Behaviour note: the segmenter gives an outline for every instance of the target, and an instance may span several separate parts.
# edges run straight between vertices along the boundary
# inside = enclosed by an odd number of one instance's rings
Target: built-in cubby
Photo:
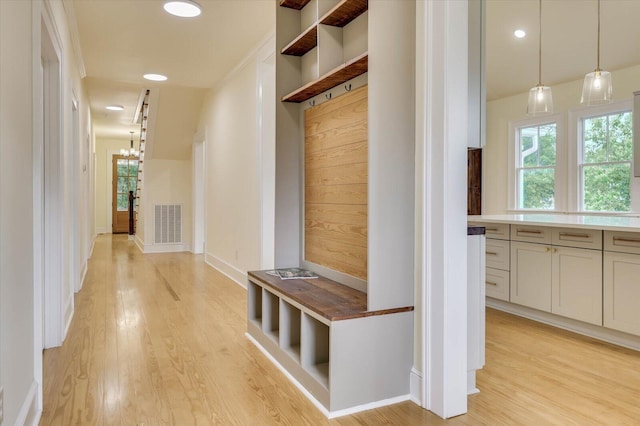
[[[408,392],[407,383],[412,354],[412,334],[401,331],[413,329],[413,306],[379,311],[368,311],[366,307],[366,294],[323,277],[311,280],[281,280],[262,271],[249,272],[249,295],[262,294],[261,322],[257,321],[258,314],[255,302],[248,305],[248,335],[289,372],[296,382],[310,393],[319,407],[329,416],[354,407],[405,396]],[[274,340],[275,312],[279,315],[277,325],[278,340]]]
[[[302,318],[302,334],[303,338],[302,347],[302,366],[321,384],[328,388],[329,372],[329,326],[317,320],[309,315],[304,314]]]
[[[280,348],[284,351],[296,361],[301,362],[301,310],[282,299],[280,301],[280,321],[283,326],[280,333]]]
[[[262,302],[263,302],[262,313],[262,322],[263,332],[270,337],[276,342],[279,342],[279,333],[280,327],[279,323],[280,319],[279,314],[279,298],[267,290],[263,289]]]
[[[262,329],[262,289],[260,286],[250,283],[248,287],[248,320],[253,323]]]

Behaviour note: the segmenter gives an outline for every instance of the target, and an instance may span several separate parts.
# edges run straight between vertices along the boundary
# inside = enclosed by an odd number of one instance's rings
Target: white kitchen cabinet
[[[486,267],[486,277],[485,281],[486,285],[486,295],[489,297],[509,302],[509,271]]]
[[[551,312],[555,314],[598,325],[602,325],[602,251],[577,248],[551,246],[552,260],[551,271],[552,279]]]
[[[634,254],[609,252],[605,251],[603,264],[604,268],[603,280],[604,298],[604,326],[613,329],[640,336],[640,255]]]
[[[549,245],[511,241],[510,301],[522,305],[548,312],[551,312],[551,270],[552,266],[551,249]]]

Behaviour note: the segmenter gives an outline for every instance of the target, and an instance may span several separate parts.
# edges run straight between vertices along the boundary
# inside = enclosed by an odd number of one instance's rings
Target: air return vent
[[[154,224],[155,228],[155,243],[159,244],[182,243],[182,231],[181,227],[182,223],[182,209],[180,204],[169,204],[167,205],[155,205],[155,220]]]

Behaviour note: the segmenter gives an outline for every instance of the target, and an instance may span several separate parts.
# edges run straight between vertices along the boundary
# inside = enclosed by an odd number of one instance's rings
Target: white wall
[[[112,197],[112,155],[119,153],[119,149],[129,149],[130,145],[130,140],[123,136],[123,139],[111,139],[97,138],[95,150],[96,157],[95,174],[95,233],[111,233],[112,229],[111,221]]]
[[[487,124],[486,145],[483,151],[483,214],[502,214],[508,210],[508,187],[509,177],[508,172],[509,122],[526,119],[527,92],[509,97],[487,102]],[[580,98],[583,79],[552,86],[554,106],[554,112],[562,114],[565,126],[568,130],[568,112],[573,109],[580,108]],[[612,72],[612,77],[615,100],[631,99],[633,91],[640,90],[640,66],[632,67]],[[640,193],[633,196],[640,197]]]
[[[61,79],[61,123],[63,180],[64,184],[61,199],[64,216],[61,267],[64,274],[59,299],[67,309],[66,318],[60,318],[60,327],[71,320],[75,282],[81,277],[93,236],[89,226],[92,207],[85,202],[93,196],[89,184],[92,171],[89,156],[92,148],[86,137],[91,131],[90,117],[86,95],[71,44],[62,1],[36,1],[0,1],[0,124],[0,281],[0,384],[4,391],[4,424],[31,424],[38,418],[41,407],[42,353],[42,336],[35,331],[40,323],[42,300],[37,298],[41,291],[34,279],[34,255],[36,251],[34,240],[34,146],[38,146],[38,139],[34,138],[42,112],[38,106],[39,89],[41,14],[48,7],[60,47]],[[78,101],[78,118],[74,124],[72,117],[72,93]],[[79,227],[75,238],[71,238],[74,227]]]
[[[145,159],[143,165],[143,185],[141,193],[141,203],[140,208],[143,218],[138,221],[139,239],[144,244],[143,251],[147,252],[162,251],[190,251],[192,238],[192,165],[191,160],[163,160],[155,159],[149,160]],[[179,245],[155,245],[154,240],[154,208],[155,204],[182,204],[182,235],[183,243]]]
[[[235,69],[220,85],[206,96],[198,134],[206,134],[205,149],[205,208],[206,214],[205,261],[245,286],[246,271],[261,268],[261,192],[260,168],[261,148],[256,128],[257,112],[259,101],[257,68],[260,60],[257,51]]]

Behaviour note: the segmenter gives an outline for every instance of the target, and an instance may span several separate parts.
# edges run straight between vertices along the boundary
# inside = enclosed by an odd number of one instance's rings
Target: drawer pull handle
[[[543,233],[542,231],[530,230],[523,230],[519,229],[518,228],[517,233],[528,234],[534,234],[538,235]]]
[[[562,237],[577,238],[588,238],[591,236],[588,234],[581,234],[571,233],[561,232],[558,234]]]
[[[484,282],[488,285],[494,286],[497,286],[497,283],[488,281],[486,281]]]
[[[499,254],[496,252],[485,252],[487,256],[488,255],[496,256]]]
[[[498,228],[489,228],[487,227],[486,229],[485,227],[486,231],[493,232],[498,232]]]
[[[614,242],[618,241],[623,242],[633,243],[640,244],[640,239],[636,239],[617,237],[613,237]]]

